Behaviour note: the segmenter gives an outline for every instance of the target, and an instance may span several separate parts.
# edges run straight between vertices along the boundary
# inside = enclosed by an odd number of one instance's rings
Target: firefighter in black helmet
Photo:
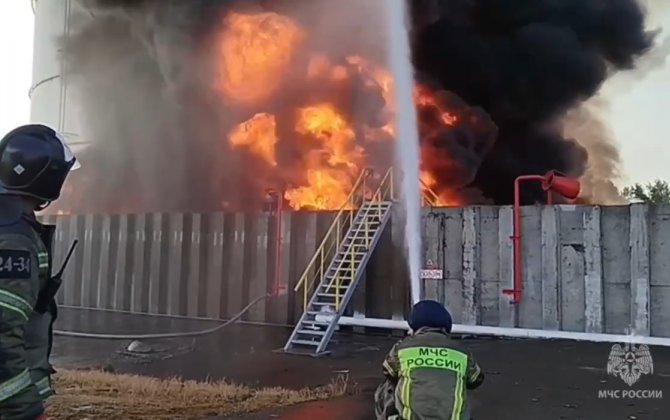
[[[45,419],[43,402],[52,394],[50,379],[53,370],[49,362],[52,342],[52,326],[57,314],[54,297],[61,280],[51,276],[51,249],[54,227],[39,224],[34,213],[43,209],[59,197],[68,173],[79,165],[60,134],[43,125],[24,125],[13,130],[0,140],[0,420]]]

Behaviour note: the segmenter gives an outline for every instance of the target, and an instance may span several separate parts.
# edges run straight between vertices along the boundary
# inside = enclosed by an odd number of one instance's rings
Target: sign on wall
[[[435,266],[432,261],[433,260],[428,260],[424,269],[420,270],[420,278],[423,280],[429,279],[436,280],[443,278],[443,270],[435,268]]]

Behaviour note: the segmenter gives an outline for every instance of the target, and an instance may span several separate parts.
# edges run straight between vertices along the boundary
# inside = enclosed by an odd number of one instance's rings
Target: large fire
[[[254,15],[245,15],[231,12],[226,18],[226,31],[222,39],[221,46],[222,64],[224,68],[221,87],[228,97],[240,102],[253,103],[267,98],[277,89],[281,82],[280,75],[286,71],[293,55],[304,37],[304,33],[288,18],[272,13],[265,13]]]
[[[391,154],[374,153],[374,146],[392,150],[394,105],[392,76],[385,68],[355,54],[336,62],[321,52],[310,52],[303,48],[306,38],[305,30],[289,18],[275,13],[244,14],[230,13],[225,20],[218,44],[220,53],[218,90],[231,106],[243,108],[251,117],[231,129],[228,135],[228,143],[232,149],[243,149],[253,155],[284,191],[285,201],[294,209],[328,210],[342,208],[356,180],[364,168],[371,167],[384,171],[393,164]],[[444,126],[451,126],[457,123],[458,118],[440,105],[427,89],[417,86],[415,90],[416,107],[431,109],[438,113]],[[362,109],[353,110],[350,92],[373,92],[370,97],[380,99],[366,104]],[[422,166],[421,184],[423,189],[437,187],[436,178],[430,169]],[[450,191],[439,191],[440,205],[456,204],[459,200]],[[291,163],[282,165],[280,144],[291,144]],[[278,105],[275,96],[294,98]]]

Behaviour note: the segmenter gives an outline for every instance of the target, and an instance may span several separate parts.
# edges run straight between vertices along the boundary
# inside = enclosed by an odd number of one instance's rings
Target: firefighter
[[[423,300],[413,306],[408,323],[411,329],[410,335],[394,345],[383,363],[383,370],[386,380],[378,388],[375,394],[375,408],[377,419],[411,420],[428,418],[433,419],[470,420],[469,404],[466,390],[476,389],[484,381],[484,375],[474,358],[459,348],[450,337],[452,317],[443,305],[435,301]]]
[[[61,280],[51,276],[51,245],[54,227],[39,224],[34,213],[43,209],[60,196],[61,189],[69,172],[79,165],[60,134],[43,125],[25,125],[10,131],[0,142],[0,420],[22,420],[45,419],[44,402],[52,393],[50,377],[54,371],[49,362],[52,343],[52,325],[57,315],[54,297]]]

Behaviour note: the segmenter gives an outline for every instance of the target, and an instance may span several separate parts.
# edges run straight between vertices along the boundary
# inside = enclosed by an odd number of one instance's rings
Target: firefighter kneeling
[[[460,349],[450,337],[452,322],[451,314],[438,302],[425,300],[417,303],[412,310],[409,321],[411,335],[400,341],[393,347],[383,363],[383,369],[386,381],[379,386],[375,394],[375,411],[378,420],[410,420],[424,418],[452,420],[470,420],[470,411],[466,390],[476,389],[484,381],[484,375],[473,357]]]

